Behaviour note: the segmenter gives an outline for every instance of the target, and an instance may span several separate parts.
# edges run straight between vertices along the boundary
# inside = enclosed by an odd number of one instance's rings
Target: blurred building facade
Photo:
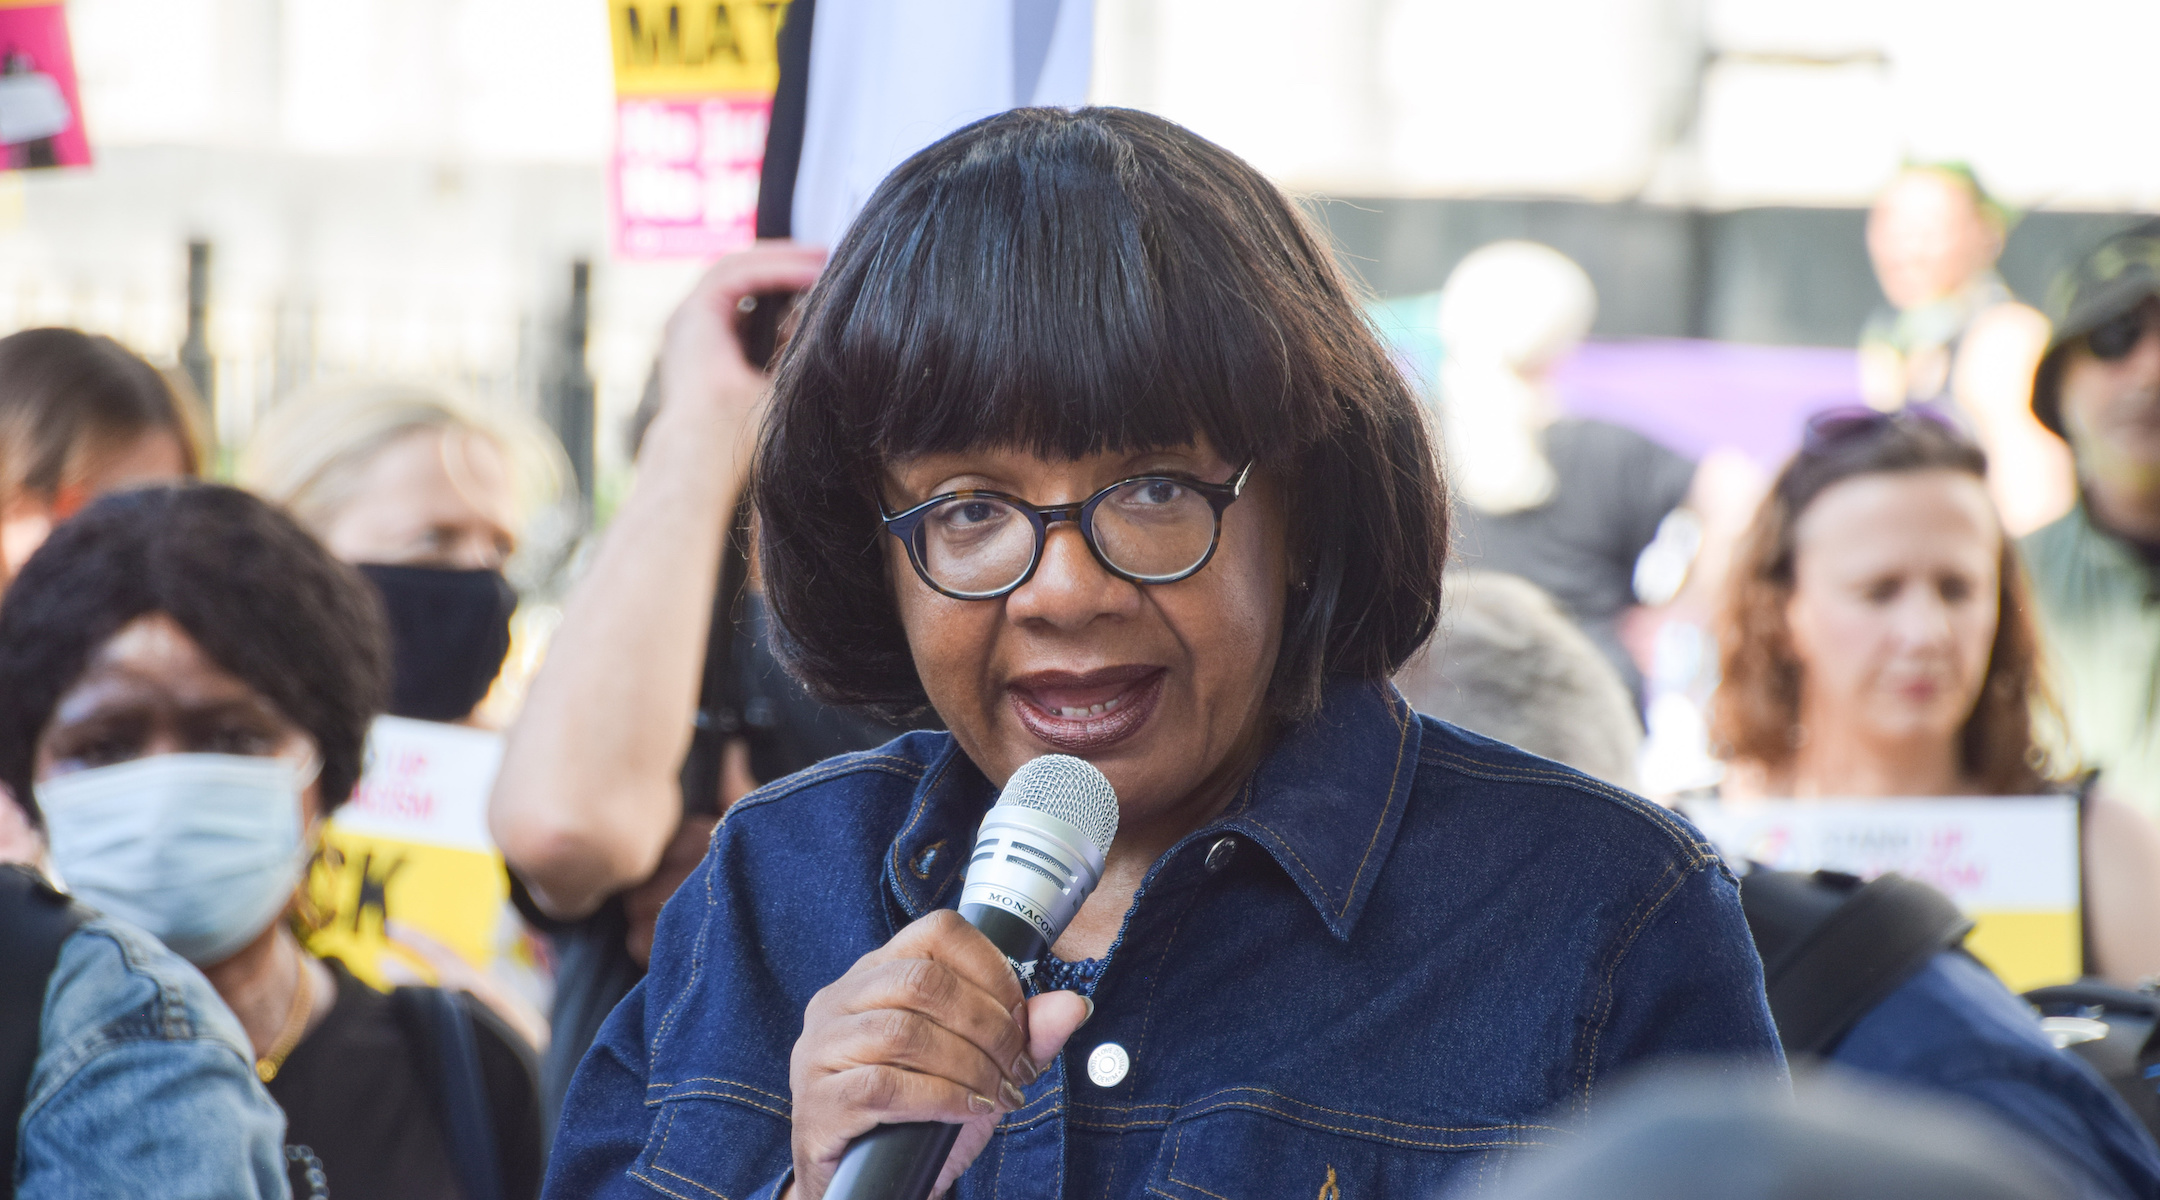
[[[1431,290],[1472,247],[1506,236],[1553,243],[1589,268],[1603,297],[1599,331],[1848,345],[1876,295],[1860,242],[1860,208],[1903,159],[1965,159],[2011,204],[2036,210],[2012,237],[2004,274],[2030,297],[2060,254],[2135,210],[2160,208],[2160,164],[2104,116],[2137,108],[2146,51],[2160,40],[2160,7],[2138,0],[1831,0],[1805,5],[1757,0],[1097,0],[1095,99],[1157,110],[1219,140],[1315,202],[1354,267],[1383,295]],[[70,15],[96,167],[0,177],[0,330],[59,322],[111,333],[155,358],[174,361],[187,329],[187,242],[211,245],[205,328],[218,432],[229,445],[291,387],[328,374],[430,375],[490,398],[534,404],[558,363],[575,262],[591,261],[588,346],[603,462],[621,463],[615,428],[634,404],[663,320],[698,266],[609,260],[605,178],[613,109],[603,0],[71,0]]]

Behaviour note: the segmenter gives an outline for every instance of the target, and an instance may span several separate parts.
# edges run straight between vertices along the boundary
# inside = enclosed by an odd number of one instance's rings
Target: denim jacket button
[[[1130,1068],[1130,1058],[1125,1049],[1115,1042],[1106,1042],[1097,1046],[1088,1057],[1087,1070],[1090,1080],[1097,1086],[1106,1088],[1114,1086],[1125,1078]]]
[[[1237,838],[1230,836],[1225,836],[1215,841],[1209,848],[1204,860],[1204,867],[1211,873],[1220,872],[1234,857],[1238,848]]]

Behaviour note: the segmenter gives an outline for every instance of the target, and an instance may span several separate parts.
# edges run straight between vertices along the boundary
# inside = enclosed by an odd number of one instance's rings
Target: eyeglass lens
[[[1092,532],[1097,553],[1116,570],[1140,579],[1170,579],[1190,571],[1204,559],[1216,536],[1216,513],[1204,495],[1173,480],[1141,479],[1125,483],[1101,499],[1093,511]],[[1028,571],[1037,549],[1034,523],[1017,506],[993,496],[956,497],[930,510],[918,528],[917,549],[926,574],[941,588],[964,595],[988,595],[1013,587]]]
[[[2087,334],[2087,346],[2094,357],[2106,361],[2119,360],[2129,355],[2142,339],[2148,328],[2155,324],[2155,306],[2149,302],[2098,325]]]

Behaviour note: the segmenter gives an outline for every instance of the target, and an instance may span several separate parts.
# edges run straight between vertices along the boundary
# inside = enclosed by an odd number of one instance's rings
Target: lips
[[[1037,672],[1008,684],[1008,699],[1017,718],[1032,735],[1057,750],[1075,752],[1101,749],[1131,736],[1150,718],[1159,700],[1166,671],[1158,666],[1130,665],[1079,673],[1060,671]]]

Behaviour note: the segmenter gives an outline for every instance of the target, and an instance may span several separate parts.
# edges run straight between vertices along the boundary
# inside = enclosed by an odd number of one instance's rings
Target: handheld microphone
[[[1116,833],[1118,813],[1115,793],[1101,772],[1080,758],[1052,754],[1033,759],[1017,770],[983,821],[966,874],[958,912],[1016,965],[1033,962],[1053,944],[1101,879],[1105,855]],[[825,1195],[826,1200],[927,1200],[962,1127],[937,1121],[882,1125],[850,1142]]]

